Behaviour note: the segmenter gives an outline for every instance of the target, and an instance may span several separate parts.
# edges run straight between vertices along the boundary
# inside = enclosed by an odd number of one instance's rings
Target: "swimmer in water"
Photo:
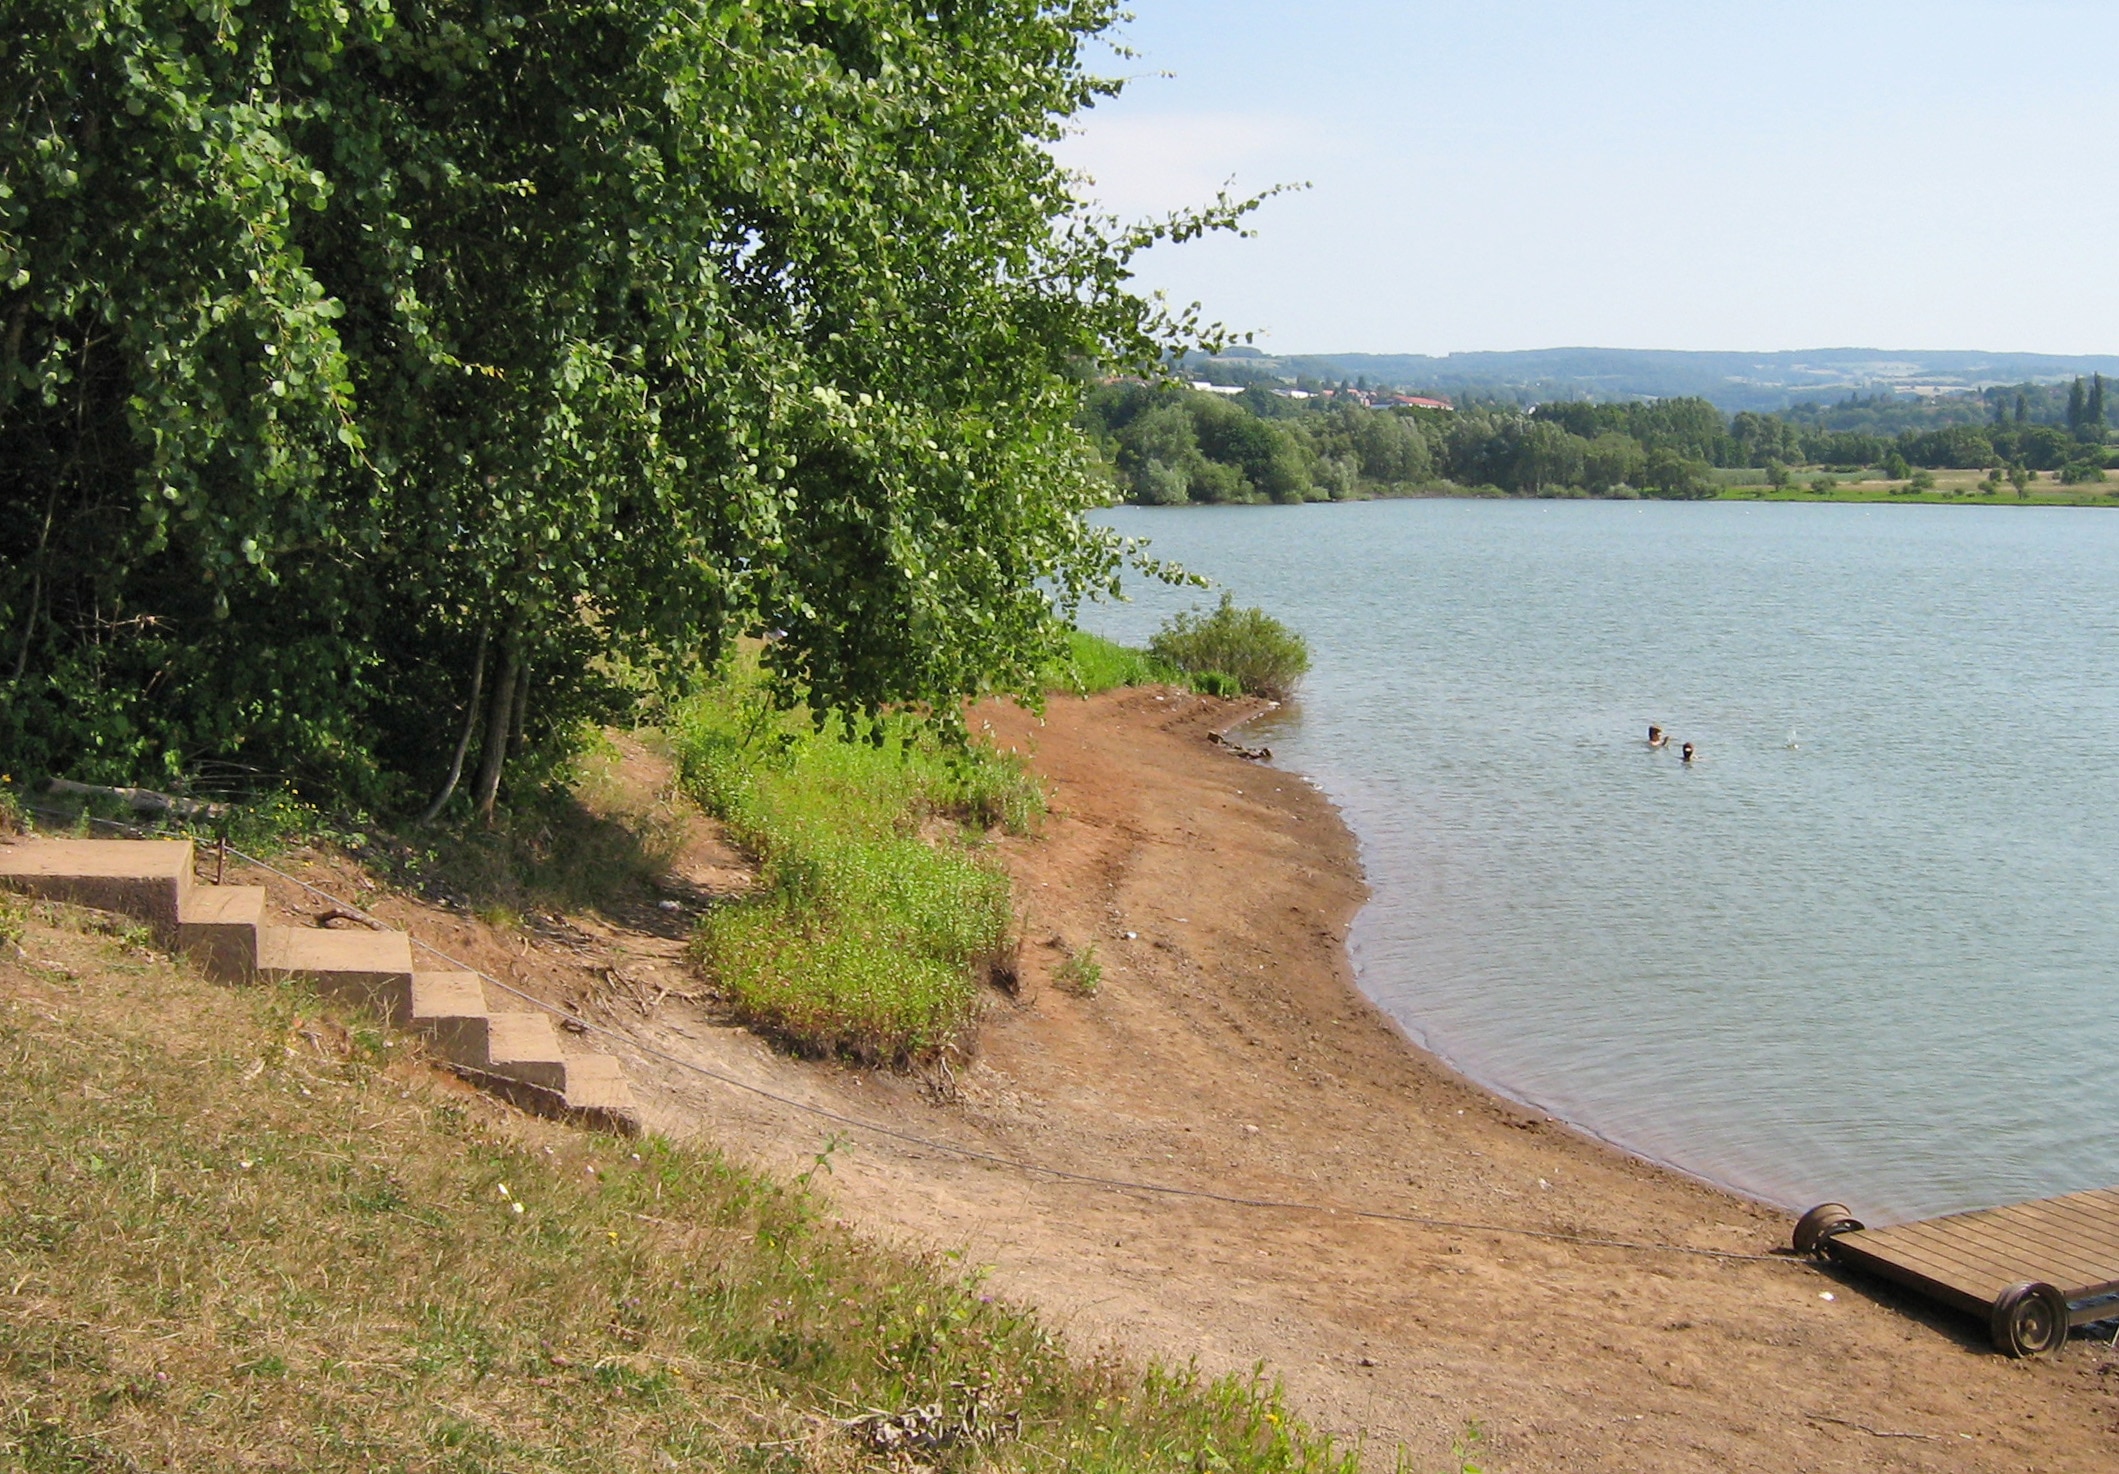
[[[1687,764],[1693,763],[1695,759],[1695,747],[1691,742],[1685,742],[1681,748],[1682,761]]]
[[[1668,736],[1659,725],[1651,724],[1648,729],[1647,743],[1652,748],[1660,748],[1668,745]]]

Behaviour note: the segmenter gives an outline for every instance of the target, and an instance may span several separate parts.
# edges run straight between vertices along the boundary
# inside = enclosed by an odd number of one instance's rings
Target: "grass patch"
[[[1162,684],[1187,686],[1185,674],[1172,665],[1136,649],[1079,629],[1069,632],[1070,652],[1068,661],[1045,672],[1044,683],[1049,689],[1067,690],[1085,696],[1128,686]]]
[[[701,922],[694,953],[746,1022],[808,1050],[892,1064],[928,1056],[953,1044],[976,1014],[981,980],[1011,981],[1016,942],[1009,880],[982,850],[989,829],[1025,832],[1043,812],[1043,793],[1020,759],[977,742],[953,749],[922,723],[891,717],[863,735],[835,723],[819,731],[804,712],[776,712],[752,669],[741,668],[679,709],[671,728],[687,788],[759,862],[762,884],[756,897],[717,908]]]
[[[1082,997],[1094,997],[1100,989],[1102,977],[1102,967],[1096,956],[1096,946],[1091,942],[1078,951],[1071,951],[1055,970],[1054,975],[1056,981],[1064,990]]]
[[[608,909],[622,901],[653,893],[683,847],[682,817],[661,805],[640,813],[605,792],[618,755],[600,733],[551,785],[521,794],[488,825],[467,818],[424,827],[409,824],[387,832],[372,828],[347,848],[399,886],[485,914]]]
[[[1720,494],[1724,499],[1821,502],[2038,505],[2045,506],[2113,506],[2116,500],[2107,484],[2065,482],[2059,473],[2033,473],[2020,488],[1977,470],[1939,470],[1925,473],[1925,479],[1885,480],[1879,472],[1834,473],[1812,468],[1793,468],[1789,485],[1778,490],[1762,485],[1725,486]]]
[[[1069,691],[1085,697],[1121,687],[1162,684],[1191,689],[1206,695],[1233,697],[1244,693],[1235,677],[1214,669],[1190,672],[1162,657],[1078,629],[1070,632],[1070,657],[1064,664],[1046,670],[1043,681],[1047,689]]]
[[[703,1468],[804,1474],[867,1469],[1353,1471],[1354,1461],[1289,1420],[1268,1387],[1074,1359],[1029,1313],[991,1297],[961,1261],[888,1252],[843,1232],[807,1188],[742,1171],[710,1151],[575,1133],[443,1092],[357,1015],[332,1012],[295,988],[226,988],[79,923],[80,913],[39,906],[28,927],[33,964],[0,959],[0,1457],[0,1467],[35,1474],[144,1468],[548,1474]]]
[[[1234,679],[1245,693],[1279,701],[1289,699],[1300,676],[1309,669],[1309,649],[1301,636],[1258,608],[1237,608],[1226,591],[1211,614],[1193,610],[1174,616],[1152,639],[1148,653],[1188,673],[1220,672]]]

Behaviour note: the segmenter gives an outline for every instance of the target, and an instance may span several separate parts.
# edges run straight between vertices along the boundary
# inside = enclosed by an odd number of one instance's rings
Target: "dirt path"
[[[1172,693],[1136,690],[1054,703],[1044,725],[1012,710],[981,714],[1053,783],[1056,807],[1040,839],[1003,846],[1029,915],[1022,993],[990,1011],[977,1058],[949,1085],[792,1062],[674,993],[649,1003],[604,995],[603,1016],[659,1046],[768,1090],[908,1132],[1071,1172],[1321,1205],[1342,1212],[1255,1208],[1099,1187],[978,1163],[812,1118],[667,1065],[635,1068],[658,1130],[697,1135],[782,1167],[808,1165],[837,1132],[825,1184],[844,1216],[872,1231],[991,1265],[997,1290],[1035,1303],[1079,1341],[1229,1372],[1263,1362],[1313,1423],[1437,1469],[1468,1424],[1486,1430],[1478,1463],[1502,1470],[2106,1470],[2119,1454],[2119,1354],[2077,1338],[2057,1360],[2014,1363],[1988,1351],[1980,1327],[1891,1292],[1790,1261],[1727,1260],[1354,1218],[1350,1208],[1761,1255],[1786,1243],[1787,1216],[1622,1155],[1466,1084],[1416,1050],[1355,992],[1342,939],[1364,893],[1350,838],[1328,801],[1294,774],[1244,762],[1204,740],[1246,708]],[[594,991],[601,967],[681,988],[680,927],[582,921],[575,982],[525,944],[516,975],[544,991]],[[1093,943],[1103,976],[1093,998],[1054,985],[1059,960]],[[708,838],[689,853],[700,887],[733,873]]]

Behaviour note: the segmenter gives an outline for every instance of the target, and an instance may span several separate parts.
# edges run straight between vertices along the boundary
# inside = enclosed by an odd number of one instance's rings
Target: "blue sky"
[[[1118,34],[1139,56],[1098,56],[1098,69],[1133,78],[1124,94],[1091,113],[1060,155],[1095,178],[1094,197],[1120,214],[1153,213],[1209,198],[1226,178],[1240,190],[1305,180],[1311,189],[1267,203],[1249,240],[1222,239],[1154,252],[1140,278],[1283,351],[1439,352],[1572,345],[1757,350],[1836,346],[2119,353],[2118,0],[1842,0],[1838,4],[1560,0],[1349,0],[1328,4],[1134,0],[1135,19]]]

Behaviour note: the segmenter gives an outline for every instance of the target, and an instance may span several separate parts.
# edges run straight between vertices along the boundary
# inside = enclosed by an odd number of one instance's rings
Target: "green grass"
[[[1186,676],[1174,666],[1138,650],[1078,629],[1070,632],[1070,659],[1063,665],[1046,672],[1045,683],[1048,688],[1092,695],[1120,687],[1157,684],[1187,685]]]
[[[904,718],[885,720],[869,739],[834,724],[819,732],[804,712],[775,712],[753,672],[745,667],[680,708],[670,729],[688,790],[759,861],[762,885],[756,897],[719,907],[701,922],[694,953],[745,1022],[811,1052],[842,1054],[873,1063],[902,1063],[933,1054],[955,1043],[975,1017],[983,980],[1009,980],[1017,943],[1008,878],[981,849],[989,828],[1025,832],[1043,811],[1043,793],[1021,760],[976,742],[954,749],[925,727]]]
[[[1079,950],[1070,952],[1055,970],[1054,977],[1065,990],[1083,997],[1094,997],[1100,989],[1103,969],[1097,959],[1095,945],[1091,943]]]
[[[1030,1313],[989,1295],[976,1271],[951,1256],[916,1258],[857,1240],[807,1187],[742,1170],[709,1150],[575,1133],[442,1088],[406,1043],[292,988],[222,988],[65,908],[37,906],[27,925],[28,962],[0,956],[0,1470],[37,1474],[144,1469],[596,1474],[674,1469],[809,1471],[1353,1471],[1354,1462],[1290,1420],[1269,1387],[1074,1358]],[[914,1451],[883,1449],[905,1430],[936,1441]]]
[[[1086,696],[1122,687],[1145,685],[1171,685],[1214,696],[1235,697],[1244,693],[1238,679],[1218,669],[1186,670],[1168,659],[1079,630],[1070,631],[1070,656],[1067,662],[1045,672],[1044,683],[1049,690],[1063,690]]]
[[[1810,483],[1829,473],[1799,468],[1791,470],[1791,484],[1778,491],[1764,485],[1726,486],[1719,495],[1726,500],[1966,505],[2119,506],[2119,493],[2108,483],[2061,484],[2052,473],[2038,475],[2027,486],[2023,496],[2005,482],[1996,487],[1978,470],[1945,470],[1930,472],[1934,485],[1922,491],[1905,481],[1850,479],[1833,474],[1834,486],[1820,494]]]

